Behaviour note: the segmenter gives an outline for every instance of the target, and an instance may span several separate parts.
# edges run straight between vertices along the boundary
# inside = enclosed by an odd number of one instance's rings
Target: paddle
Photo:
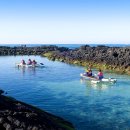
[[[41,63],[39,64],[43,65],[45,64]]]

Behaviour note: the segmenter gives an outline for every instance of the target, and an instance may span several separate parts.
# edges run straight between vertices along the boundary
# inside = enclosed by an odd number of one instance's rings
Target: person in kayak
[[[31,59],[28,59],[28,63],[26,64],[31,65],[32,63]]]
[[[26,65],[25,60],[22,59],[21,63],[22,65]]]
[[[34,59],[32,62],[33,65],[36,65],[37,63]]]
[[[92,77],[92,71],[89,67],[86,72],[86,76],[91,77]]]
[[[103,73],[100,68],[99,71],[97,75],[99,80],[102,80],[103,78]]]

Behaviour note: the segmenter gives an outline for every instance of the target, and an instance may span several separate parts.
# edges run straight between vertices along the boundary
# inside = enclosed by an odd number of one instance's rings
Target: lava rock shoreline
[[[44,53],[43,56],[55,61],[56,60],[63,62],[65,62],[71,64],[75,64],[81,66],[86,66],[84,67],[90,66],[93,68],[95,68],[109,71],[110,72],[116,72],[122,74],[126,74],[130,75],[130,47],[113,47],[103,46],[91,47],[87,45],[83,46],[80,46],[82,47],[73,50],[69,49],[70,50],[60,52],[60,51],[53,51],[46,53]]]
[[[42,45],[44,46],[34,47],[25,47],[27,46],[14,47],[0,46],[0,56],[15,55],[38,55],[46,57],[50,59],[51,60],[56,60],[67,63],[72,64],[74,64],[82,66],[92,66],[92,68],[97,68],[97,69],[101,68],[103,70],[108,70],[111,72],[116,72],[130,75],[130,47],[110,47],[108,46],[100,45],[96,47],[92,47],[88,45],[85,45],[75,49],[71,49],[64,47],[60,47],[52,45],[48,46]]]
[[[61,118],[48,113],[37,108],[19,101],[10,97],[9,97],[2,95],[3,91],[1,89],[0,92],[0,130],[74,130],[74,128],[72,124],[66,121]]]
[[[15,47],[14,45],[14,47],[4,46],[0,46],[0,56],[8,56],[15,55],[13,56],[20,55],[42,55],[40,54],[52,51],[61,51],[59,52],[70,50],[67,48],[63,47],[59,47],[51,45],[49,46],[43,46],[33,47],[19,46]]]

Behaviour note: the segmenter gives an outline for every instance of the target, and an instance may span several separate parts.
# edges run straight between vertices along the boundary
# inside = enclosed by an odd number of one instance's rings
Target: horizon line
[[[57,44],[81,44],[85,45],[90,44],[126,44],[124,45],[129,44],[130,44],[130,43],[99,43],[101,42],[97,43],[0,43],[0,45],[4,44],[2,45],[7,44],[5,45],[13,44],[17,44],[21,45],[22,44],[22,45],[35,44],[45,44],[46,46],[46,44],[50,45]]]

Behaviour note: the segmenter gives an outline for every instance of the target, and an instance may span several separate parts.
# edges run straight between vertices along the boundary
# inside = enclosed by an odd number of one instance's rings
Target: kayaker
[[[34,59],[32,62],[33,65],[36,65],[37,63]]]
[[[92,77],[92,71],[89,67],[86,72],[86,76],[91,77]]]
[[[99,80],[102,80],[103,78],[103,73],[100,68],[99,71],[97,75]]]
[[[26,65],[25,60],[22,59],[21,63],[22,65]]]
[[[31,59],[28,59],[28,63],[26,64],[31,65],[32,63]]]

